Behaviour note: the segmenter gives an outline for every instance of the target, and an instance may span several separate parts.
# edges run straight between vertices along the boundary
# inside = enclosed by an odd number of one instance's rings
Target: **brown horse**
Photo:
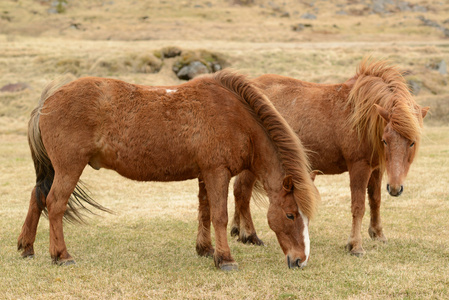
[[[404,189],[403,183],[419,147],[423,119],[429,108],[422,108],[414,101],[398,68],[384,61],[374,61],[366,58],[360,65],[355,76],[341,84],[316,84],[276,75],[264,75],[252,80],[270,99],[292,127],[310,153],[311,168],[325,174],[337,174],[349,171],[351,195],[352,228],[346,248],[352,255],[363,255],[361,225],[365,210],[365,194],[367,189],[371,215],[369,233],[371,238],[386,242],[380,219],[381,183],[385,168],[388,176],[387,189],[391,196],[400,196]],[[239,241],[256,244],[262,244],[254,229],[249,208],[252,187],[255,180],[252,173],[245,171],[235,180],[234,191],[236,208],[231,231],[231,235],[239,235]]]
[[[69,264],[75,262],[67,250],[63,234],[63,217],[80,220],[85,201],[98,209],[105,209],[86,195],[79,185],[79,179],[87,163],[94,169],[106,168],[111,169],[128,178],[141,181],[177,181],[198,178],[202,193],[207,194],[208,201],[200,196],[200,207],[207,207],[207,214],[200,214],[201,219],[214,225],[217,249],[212,248],[210,236],[199,234],[197,240],[197,252],[201,255],[213,254],[215,266],[224,270],[235,269],[237,265],[231,255],[227,240],[227,197],[230,178],[247,169],[262,182],[270,199],[268,220],[288,258],[290,267],[304,265],[307,259],[308,236],[307,221],[313,214],[318,194],[308,175],[308,162],[298,138],[266,97],[250,84],[244,76],[226,70],[211,76],[206,76],[178,86],[164,87],[151,87],[126,83],[119,80],[87,77],[69,83],[53,82],[43,92],[38,107],[33,111],[29,125],[29,142],[37,176],[36,185],[32,192],[28,213],[18,240],[18,248],[24,257],[32,256],[38,222],[42,211],[48,216],[50,227],[50,252],[53,262],[59,264]]]

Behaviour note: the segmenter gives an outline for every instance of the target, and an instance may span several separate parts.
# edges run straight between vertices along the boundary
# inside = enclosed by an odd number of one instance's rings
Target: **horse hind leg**
[[[252,191],[256,178],[252,173],[245,171],[238,175],[234,183],[234,187],[235,209],[233,221],[231,228],[231,236],[238,236],[238,241],[244,243],[258,245],[264,245],[263,241],[258,238],[251,215],[250,207],[250,203]]]
[[[58,169],[55,165],[55,177],[46,201],[48,212],[48,217],[50,226],[50,253],[53,263],[60,265],[67,265],[74,264],[75,261],[68,252],[67,249],[64,238],[63,229],[63,217],[65,213],[69,199],[77,184],[83,169],[87,163],[86,164],[75,166],[73,164],[71,169],[66,168]]]
[[[368,231],[369,235],[373,240],[377,240],[385,243],[387,240],[383,232],[380,215],[381,195],[381,189],[382,175],[380,171],[377,169],[373,171],[368,184],[368,194],[370,209],[370,225]]]
[[[36,186],[31,194],[30,202],[28,212],[20,234],[18,238],[18,251],[23,250],[21,254],[22,258],[30,258],[34,257],[34,244],[36,236],[38,223],[41,215],[42,209],[38,206],[37,201]],[[45,196],[41,195],[42,199],[42,203],[45,203],[44,197]]]

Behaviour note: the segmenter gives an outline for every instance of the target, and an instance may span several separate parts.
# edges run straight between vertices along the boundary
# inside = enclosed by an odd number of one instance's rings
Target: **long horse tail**
[[[287,175],[292,175],[294,187],[293,191],[295,199],[300,210],[306,217],[311,218],[315,212],[320,196],[311,179],[309,174],[311,169],[305,150],[299,139],[283,117],[281,116],[267,96],[254,86],[250,82],[245,75],[242,75],[230,70],[224,70],[214,74],[214,79],[223,87],[237,96],[247,108],[248,110],[264,129],[274,145]]]
[[[55,175],[55,171],[43,143],[39,126],[39,121],[43,105],[47,99],[51,96],[60,88],[74,79],[74,75],[67,75],[52,82],[46,86],[42,93],[38,106],[32,111],[30,120],[28,126],[28,140],[35,169],[36,175],[35,195],[38,207],[48,218],[48,212],[46,206],[46,199],[50,191]],[[64,219],[70,222],[75,222],[84,223],[83,216],[85,215],[80,212],[80,208],[92,213],[92,211],[85,206],[83,202],[87,203],[92,206],[103,211],[113,212],[99,204],[90,197],[83,188],[85,188],[83,183],[79,181],[68,202],[68,207],[64,215]]]

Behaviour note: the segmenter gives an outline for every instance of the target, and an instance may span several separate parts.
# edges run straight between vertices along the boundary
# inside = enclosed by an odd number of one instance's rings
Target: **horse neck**
[[[255,159],[253,161],[252,172],[256,175],[257,179],[261,182],[271,201],[272,197],[269,197],[275,193],[281,192],[283,178],[285,177],[285,172],[281,162],[275,148],[268,140],[262,141],[258,145],[254,145],[256,150],[254,154]]]

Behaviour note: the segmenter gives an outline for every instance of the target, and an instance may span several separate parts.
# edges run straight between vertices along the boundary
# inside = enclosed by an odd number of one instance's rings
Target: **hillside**
[[[27,118],[46,83],[63,73],[70,72],[78,76],[108,76],[150,85],[181,84],[172,67],[178,59],[161,57],[161,50],[167,47],[176,47],[185,53],[205,50],[223,60],[225,66],[237,69],[252,76],[268,73],[276,73],[316,82],[333,82],[344,81],[354,73],[357,65],[364,56],[371,55],[377,58],[386,58],[402,67],[420,104],[433,106],[427,122],[437,124],[449,122],[448,79],[446,63],[449,63],[449,2],[443,1],[347,0],[267,1],[171,1],[167,0],[155,1],[36,1],[1,1],[0,9],[0,89],[8,85],[20,83],[19,87],[0,92],[0,132],[25,132]]]

